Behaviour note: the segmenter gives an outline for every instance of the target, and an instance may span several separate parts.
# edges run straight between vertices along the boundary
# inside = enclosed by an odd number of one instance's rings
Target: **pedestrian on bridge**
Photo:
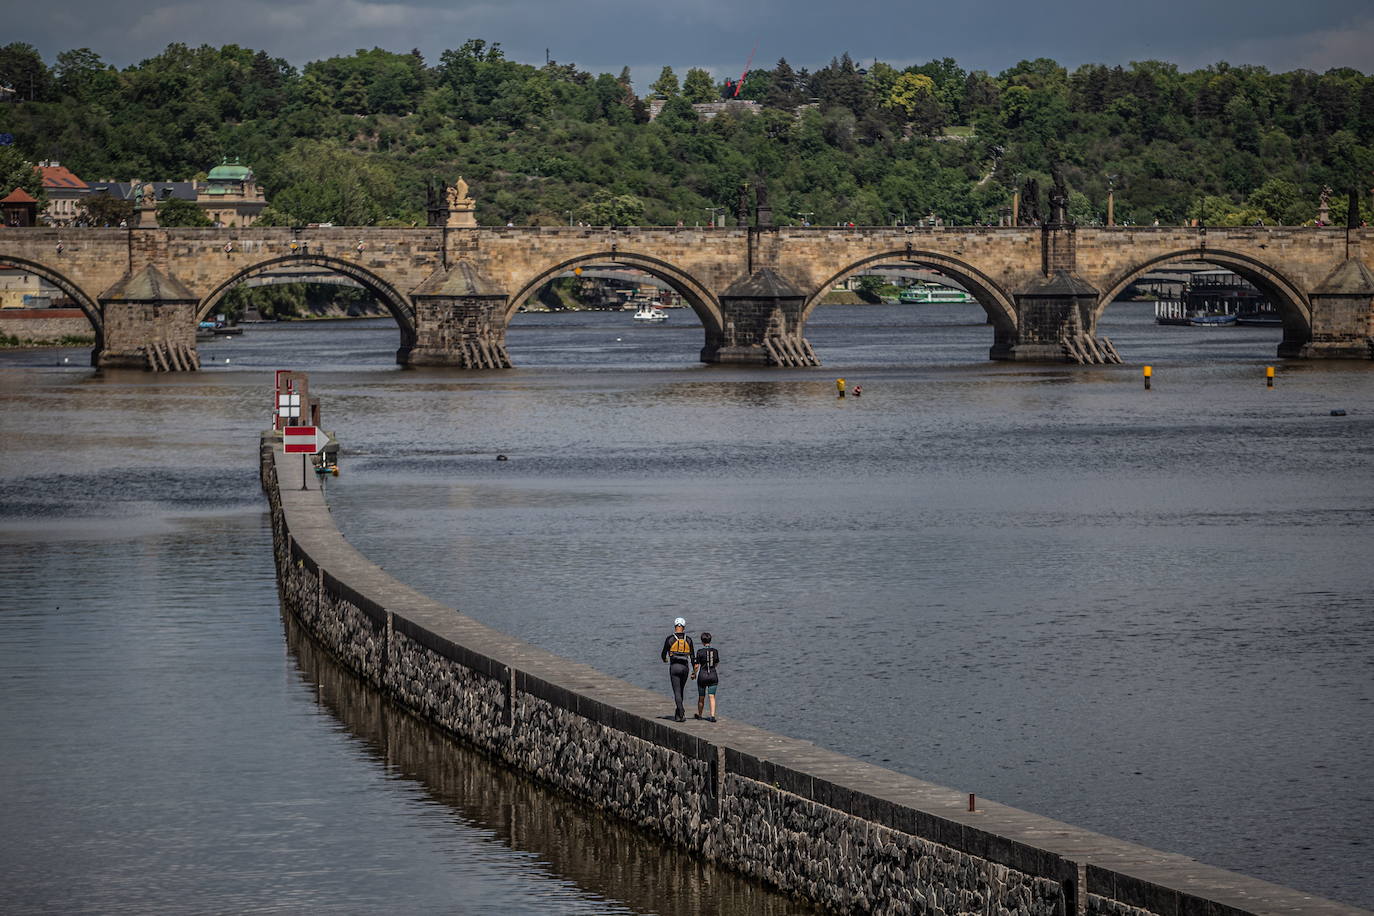
[[[716,698],[718,682],[719,651],[712,646],[712,635],[708,632],[701,632],[702,647],[696,651],[691,678],[698,683],[698,701],[695,719],[702,720],[707,696],[709,696],[709,714],[704,718],[710,722],[716,722]]]
[[[675,722],[685,722],[684,691],[695,651],[692,639],[685,633],[685,618],[679,617],[674,620],[674,630],[665,640],[661,653],[662,661],[669,664],[670,681],[675,703]]]

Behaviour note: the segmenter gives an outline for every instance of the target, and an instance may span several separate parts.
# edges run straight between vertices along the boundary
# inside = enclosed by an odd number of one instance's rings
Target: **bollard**
[[[1143,377],[1145,390],[1151,390],[1152,366],[1147,365],[1143,367]]]
[[[976,808],[976,804],[975,803],[976,799],[974,793],[969,793],[968,812],[975,812]]]
[[[845,390],[846,382],[845,378],[837,378],[836,381],[837,396],[840,398],[844,398],[846,394]]]
[[[1271,366],[1266,367],[1266,387],[1271,389],[1274,387],[1275,375],[1275,367]]]

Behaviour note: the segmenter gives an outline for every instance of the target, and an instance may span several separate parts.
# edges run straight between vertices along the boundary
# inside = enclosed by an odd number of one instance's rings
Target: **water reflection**
[[[311,687],[322,707],[365,745],[368,753],[397,778],[415,781],[433,801],[452,809],[454,818],[467,827],[490,831],[490,841],[535,858],[527,866],[574,882],[578,887],[609,902],[620,901],[636,912],[680,916],[751,914],[778,916],[819,912],[806,905],[668,847],[580,803],[499,766],[477,752],[445,738],[388,702],[382,695],[333,662],[288,615],[284,617],[288,647],[302,680]]]

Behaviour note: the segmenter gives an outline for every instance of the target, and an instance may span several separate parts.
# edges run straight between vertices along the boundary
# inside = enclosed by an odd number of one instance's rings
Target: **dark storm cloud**
[[[119,67],[156,54],[170,42],[244,45],[297,63],[375,46],[401,51],[419,48],[429,60],[473,37],[501,43],[512,60],[542,63],[547,48],[553,58],[601,73],[630,66],[641,89],[666,63],[679,72],[700,65],[720,76],[737,73],[756,44],[756,65],[770,67],[783,55],[796,67],[816,68],[846,50],[861,63],[877,58],[900,66],[949,55],[968,69],[1002,70],[1023,58],[1050,57],[1070,67],[1087,62],[1121,63],[1148,58],[1169,60],[1188,70],[1221,60],[1263,65],[1275,70],[1345,66],[1374,71],[1374,8],[1365,0],[1209,2],[1205,0],[1157,0],[1153,2],[982,0],[918,2],[883,0],[513,0],[509,2],[407,0],[75,0],[43,4],[0,0],[1,41],[23,40],[36,45],[50,61],[60,50],[88,46]]]

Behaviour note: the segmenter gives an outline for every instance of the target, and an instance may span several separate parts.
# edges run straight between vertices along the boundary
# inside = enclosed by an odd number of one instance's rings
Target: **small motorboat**
[[[1189,324],[1193,326],[1214,327],[1235,325],[1239,317],[1234,313],[1229,314],[1223,313],[1206,313],[1189,315]]]
[[[633,316],[633,320],[643,322],[659,322],[666,321],[669,317],[667,312],[657,307],[657,305],[650,303],[642,303]]]

